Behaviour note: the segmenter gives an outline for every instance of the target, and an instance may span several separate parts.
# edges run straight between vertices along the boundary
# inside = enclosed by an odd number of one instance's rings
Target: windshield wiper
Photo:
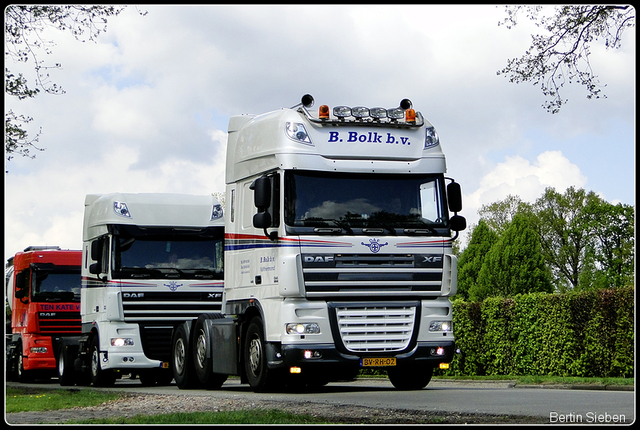
[[[415,221],[421,225],[417,228],[404,228],[404,230],[403,230],[405,234],[418,234],[416,235],[425,234],[438,234],[438,231],[433,227],[425,223],[424,221],[416,219]]]
[[[389,231],[393,236],[397,235],[395,228],[384,222],[378,220],[372,219],[368,219],[369,224],[373,224],[378,226],[381,228],[379,229],[363,228],[363,233],[375,233],[380,232],[381,234],[385,230]],[[374,231],[374,230],[378,230],[378,231]]]
[[[314,228],[314,232],[319,233],[341,233],[343,229],[349,234],[353,235],[354,233],[351,227],[345,222],[339,220],[334,219],[330,220],[326,220],[326,221],[332,222],[340,228],[328,227],[318,227]]]

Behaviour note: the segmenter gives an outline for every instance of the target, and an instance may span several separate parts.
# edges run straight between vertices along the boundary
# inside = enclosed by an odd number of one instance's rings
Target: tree
[[[486,255],[488,254],[491,248],[498,240],[498,234],[488,227],[487,223],[484,219],[480,219],[477,226],[473,230],[469,243],[460,256],[458,263],[458,290],[457,294],[466,300],[469,299],[469,290],[478,290],[477,282],[480,271],[484,264]]]
[[[480,301],[492,296],[512,297],[518,294],[537,292],[553,292],[550,274],[546,266],[541,250],[540,239],[534,228],[531,215],[517,213],[500,239],[491,248],[479,273],[476,286],[469,291],[470,299],[476,301]]]
[[[553,16],[540,16],[543,6],[506,6],[507,17],[498,25],[504,25],[509,29],[517,24],[517,16],[523,9],[528,19],[535,21],[536,25],[546,31],[546,35],[532,35],[532,44],[522,57],[508,60],[506,68],[498,71],[498,75],[508,75],[511,83],[531,82],[535,85],[539,84],[543,94],[549,99],[542,105],[548,112],[557,113],[568,100],[561,97],[560,90],[567,83],[577,82],[586,88],[588,99],[606,97],[601,91],[600,84],[590,65],[590,44],[602,39],[606,48],[618,49],[621,45],[623,32],[635,24],[635,10],[632,6],[598,5],[576,5],[574,6],[555,6]]]
[[[599,198],[593,198],[586,209],[590,217],[593,235],[595,240],[594,258],[595,262],[595,268],[601,271],[607,281],[606,287],[621,287],[634,284],[634,210],[632,206],[620,204],[614,205]]]
[[[8,59],[24,63],[33,62],[35,69],[34,83],[32,87],[27,86],[27,79],[21,74],[15,75],[5,66],[5,90],[7,94],[20,100],[34,97],[42,91],[49,94],[63,94],[65,90],[50,80],[49,70],[62,68],[59,63],[49,64],[41,58],[41,54],[48,55],[52,53],[53,41],[42,39],[44,29],[54,29],[69,32],[79,41],[89,40],[94,41],[99,34],[106,30],[107,18],[118,15],[125,7],[77,5],[51,5],[47,6],[27,5],[10,5],[5,8],[5,65]],[[14,113],[11,109],[5,115],[5,147],[7,160],[11,160],[15,154],[34,158],[29,149],[44,150],[35,146],[41,133],[31,140],[23,126],[33,118]]]
[[[516,213],[521,212],[525,212],[530,210],[530,205],[522,201],[520,196],[508,195],[504,200],[482,206],[478,212],[478,213],[485,221],[490,228],[499,235],[503,234],[505,230],[509,227],[511,221]]]
[[[587,260],[587,253],[594,247],[592,229],[590,223],[590,218],[585,209],[589,203],[598,197],[592,192],[588,193],[583,189],[568,188],[564,195],[557,192],[550,186],[535,203],[536,223],[545,258],[554,276],[554,282],[559,290],[563,291],[568,288],[573,289],[578,286],[581,273]]]

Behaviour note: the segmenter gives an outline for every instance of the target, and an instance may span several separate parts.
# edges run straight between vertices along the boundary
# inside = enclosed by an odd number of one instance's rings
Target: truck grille
[[[302,254],[303,274],[306,294],[308,298],[321,297],[369,297],[373,295],[403,297],[423,297],[440,295],[442,289],[443,255],[406,254],[402,255],[384,254]]]
[[[221,311],[222,299],[222,292],[138,292],[129,291],[123,292],[122,299],[124,318],[125,322],[157,322],[184,321],[197,318],[200,314]]]
[[[366,352],[388,352],[401,351],[407,348],[412,339],[416,318],[416,305],[395,306],[367,305],[359,304],[357,305],[337,305],[334,309],[340,336],[343,345],[348,351],[357,353]]]
[[[81,334],[81,318],[79,312],[39,312],[39,321],[40,333],[53,336],[59,336]]]

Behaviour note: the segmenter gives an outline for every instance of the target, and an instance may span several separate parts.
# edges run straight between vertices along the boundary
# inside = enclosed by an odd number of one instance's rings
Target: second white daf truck
[[[233,116],[229,121],[226,170],[225,284],[224,313],[201,316],[196,322],[184,324],[174,339],[174,373],[177,381],[195,375],[210,387],[219,387],[229,375],[238,375],[256,391],[265,391],[282,384],[320,385],[332,381],[354,378],[362,368],[386,369],[393,385],[399,389],[421,389],[429,383],[434,368],[451,362],[454,351],[451,298],[456,292],[456,258],[452,252],[452,242],[467,223],[457,212],[461,210],[460,185],[445,177],[446,163],[436,131],[406,99],[394,109],[338,106],[331,109],[325,104],[312,114],[313,98],[307,94],[297,106],[260,115]],[[182,358],[192,356],[193,371],[186,367]]]
[[[222,207],[215,197],[175,194],[147,194],[113,193],[86,196],[83,233],[81,302],[82,336],[79,342],[66,344],[59,357],[58,368],[61,383],[67,385],[92,383],[97,386],[111,385],[120,374],[136,373],[144,384],[169,384],[174,377],[170,366],[173,329],[185,322],[193,320],[203,313],[220,312],[223,293],[224,221]]]

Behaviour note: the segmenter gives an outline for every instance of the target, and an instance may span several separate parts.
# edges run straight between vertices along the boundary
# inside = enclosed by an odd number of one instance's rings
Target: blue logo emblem
[[[178,284],[174,281],[172,281],[168,283],[170,284],[162,284],[165,286],[169,288],[170,290],[170,291],[174,292],[180,287],[184,285],[182,284]]]
[[[382,246],[384,246],[388,245],[388,241],[383,244],[379,243],[378,239],[373,238],[375,239],[369,239],[370,243],[368,244],[361,242],[362,245],[366,246],[370,249],[372,253],[378,253],[380,250]]]

